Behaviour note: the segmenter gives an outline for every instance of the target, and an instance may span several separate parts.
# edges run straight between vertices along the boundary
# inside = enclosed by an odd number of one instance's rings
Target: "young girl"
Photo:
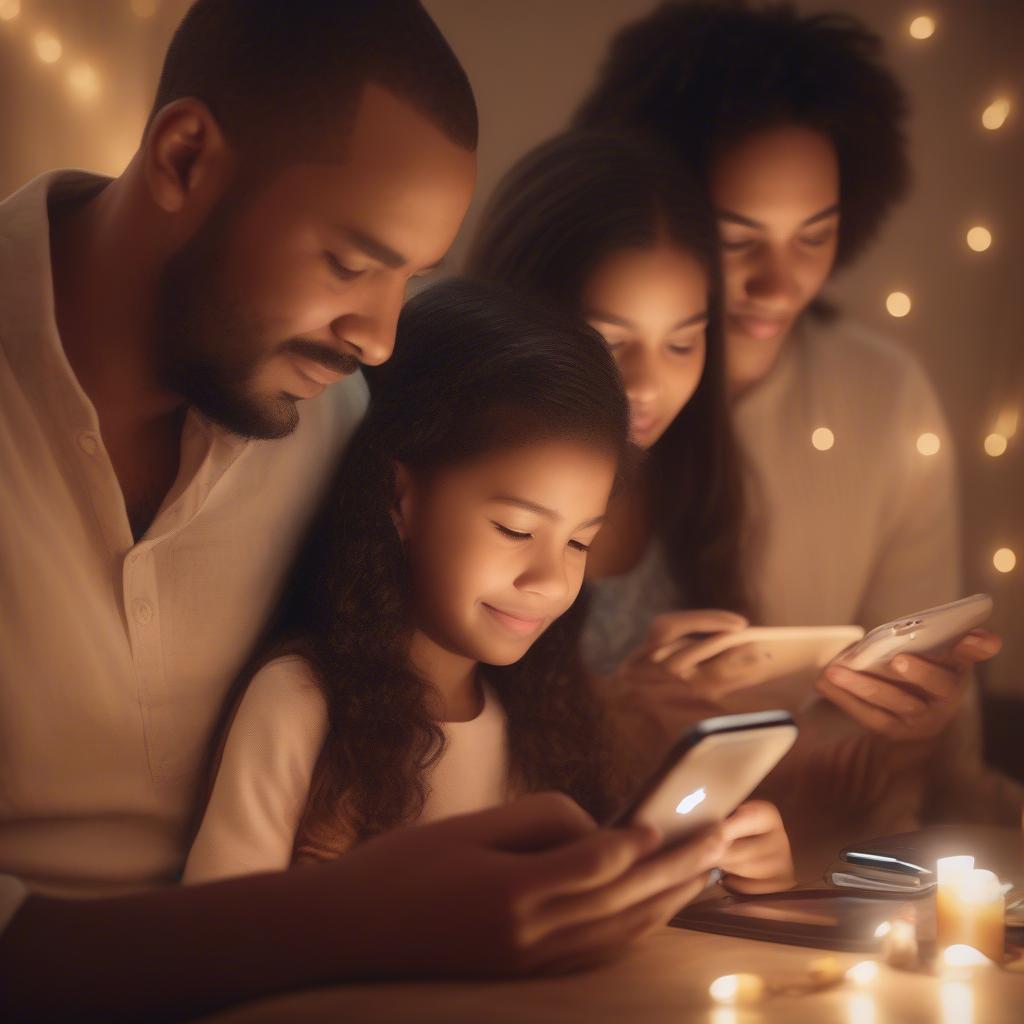
[[[629,137],[574,131],[547,141],[520,160],[499,184],[485,212],[468,264],[468,272],[534,293],[568,313],[586,318],[603,336],[622,373],[630,407],[632,440],[647,453],[633,468],[611,502],[607,520],[588,563],[589,603],[583,643],[589,669],[607,675],[642,641],[652,616],[682,607],[730,610],[693,613],[686,620],[692,628],[707,631],[742,628],[747,605],[740,564],[744,533],[740,474],[725,403],[719,279],[714,221],[703,191],[685,170],[664,153]]]
[[[414,299],[402,313],[393,360],[370,373],[371,409],[353,440],[296,572],[285,645],[250,681],[228,735],[209,805],[186,866],[186,882],[286,867],[295,860],[332,858],[385,829],[500,804],[516,795],[545,788],[564,790],[600,821],[614,810],[628,781],[615,762],[617,753],[577,662],[575,601],[627,439],[627,409],[615,365],[596,335],[501,290],[467,282],[447,282]],[[720,867],[741,890],[787,885],[791,870],[786,837],[771,809],[747,804],[726,827],[730,847]]]

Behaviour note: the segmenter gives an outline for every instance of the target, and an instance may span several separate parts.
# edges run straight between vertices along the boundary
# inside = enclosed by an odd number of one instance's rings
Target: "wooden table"
[[[824,955],[835,956],[845,969],[865,955],[833,953],[666,927],[639,943],[619,961],[591,971],[570,976],[505,982],[352,984],[302,992],[238,1007],[208,1019],[208,1024],[324,1024],[367,1022],[378,1024],[480,1024],[545,1024],[559,1022],[670,1024],[759,1024],[764,1021],[823,1024],[1020,1024],[1024,1021],[1024,975],[994,968],[976,969],[969,981],[900,971],[881,964],[876,981],[860,989],[849,981],[835,988],[798,995],[772,996],[755,1007],[722,1007],[711,1003],[707,986],[720,975],[752,971],[772,980],[804,971],[811,960]],[[1005,865],[1011,857],[1018,875],[1024,874],[1024,863],[1020,863],[1021,835],[1010,830],[991,831],[964,840],[963,852],[991,849],[992,859]]]

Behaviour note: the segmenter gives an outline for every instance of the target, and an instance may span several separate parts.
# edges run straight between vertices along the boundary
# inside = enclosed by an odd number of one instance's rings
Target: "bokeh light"
[[[917,437],[916,446],[919,453],[926,456],[934,455],[938,453],[941,447],[941,442],[939,437],[935,434],[931,432],[926,432]]]
[[[989,229],[982,226],[973,226],[967,233],[966,237],[967,243],[970,249],[976,252],[982,252],[988,249],[992,242],[992,235]]]
[[[935,21],[931,16],[923,15],[914,18],[910,23],[909,28],[909,33],[913,39],[924,40],[929,38],[934,34],[936,27]]]
[[[819,427],[812,432],[811,441],[814,448],[820,451],[828,451],[833,447],[835,439],[832,431],[826,427]]]
[[[81,63],[74,66],[69,72],[67,78],[68,85],[74,96],[79,99],[87,102],[95,99],[101,90],[98,76],[94,69],[88,64]]]
[[[982,113],[981,120],[984,127],[989,130],[997,130],[1001,128],[1009,116],[1011,105],[1007,98],[998,98],[989,105]]]
[[[993,554],[993,564],[996,570],[1001,573],[1009,573],[1016,567],[1016,556],[1013,550],[1008,548],[1000,548]]]
[[[846,977],[855,984],[859,986],[864,986],[869,985],[876,980],[879,972],[879,968],[877,962],[870,960],[865,960],[857,963],[847,970]]]
[[[897,318],[901,318],[907,316],[911,310],[912,306],[910,298],[906,293],[897,291],[889,294],[886,300],[886,308],[890,315]]]
[[[0,20],[7,21],[11,21],[17,18],[21,12],[21,0],[0,0]]]
[[[33,38],[33,44],[37,56],[42,62],[50,64],[55,63],[60,60],[63,50],[60,40],[53,33],[46,31],[39,31]]]
[[[1008,445],[1008,440],[1002,433],[993,432],[986,437],[984,443],[984,449],[987,454],[992,457],[998,457],[1002,455],[1006,452]]]

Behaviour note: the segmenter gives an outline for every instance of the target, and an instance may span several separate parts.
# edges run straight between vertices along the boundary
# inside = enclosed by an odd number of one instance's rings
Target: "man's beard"
[[[268,345],[254,319],[233,306],[224,292],[228,231],[237,203],[223,202],[195,236],[167,262],[160,279],[155,323],[157,371],[163,386],[186,399],[204,415],[231,432],[247,438],[276,439],[289,435],[300,421],[295,398],[286,394],[258,395],[251,384],[259,367],[280,350],[309,342],[287,342],[282,345]]]

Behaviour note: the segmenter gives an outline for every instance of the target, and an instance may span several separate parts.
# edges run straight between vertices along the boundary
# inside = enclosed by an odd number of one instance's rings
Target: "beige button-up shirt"
[[[357,376],[300,405],[300,423],[292,435],[279,441],[249,441],[233,436],[190,409],[184,425],[179,476],[143,539],[134,542],[117,478],[106,452],[95,409],[68,365],[56,327],[49,247],[48,199],[60,193],[95,188],[99,179],[77,172],[59,172],[39,177],[0,205],[0,791],[0,870],[41,892],[72,896],[115,894],[173,881],[179,876],[187,851],[187,828],[208,744],[226,693],[264,625],[308,518],[366,404],[365,383]],[[19,888],[8,880],[0,884],[0,903],[11,913]]]

